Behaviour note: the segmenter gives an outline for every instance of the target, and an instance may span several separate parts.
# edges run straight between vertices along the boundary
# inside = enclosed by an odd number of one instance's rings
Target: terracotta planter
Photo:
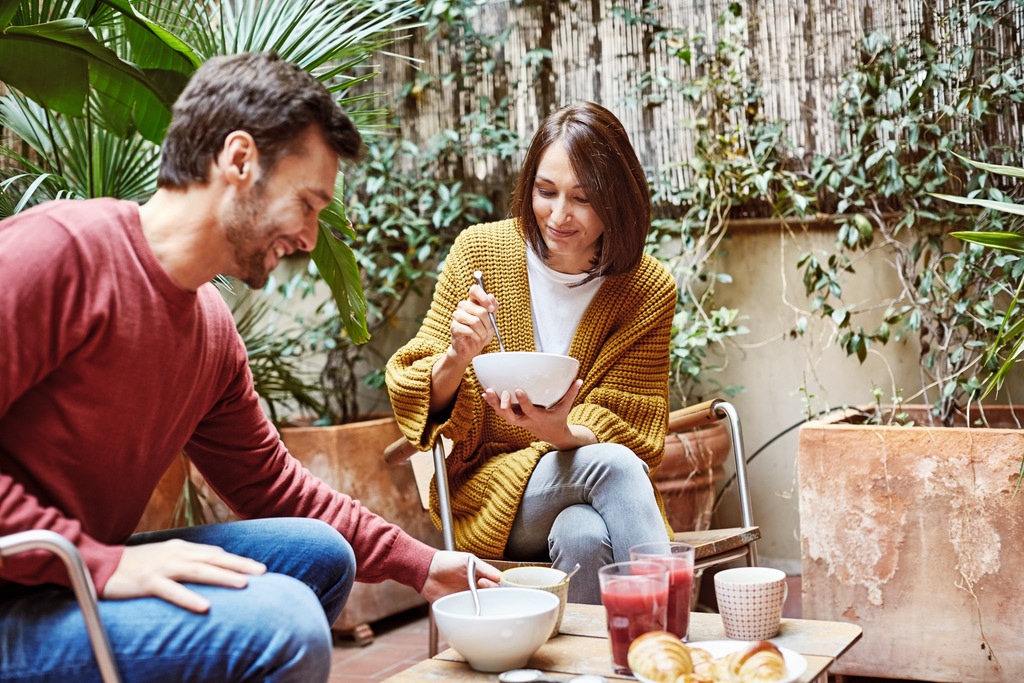
[[[162,530],[173,527],[173,513],[177,502],[181,494],[185,479],[185,466],[179,456],[163,475],[149,501],[141,519],[135,530],[136,533],[140,532]]]
[[[1024,497],[1012,497],[1024,453],[1024,435],[1006,408],[986,408],[991,428],[891,427],[849,424],[841,414],[805,425],[800,430],[798,455],[803,578],[803,614],[804,618],[849,621],[863,627],[864,636],[832,669],[843,674],[949,682],[1009,683],[1024,680],[1024,649],[1020,648],[1024,624]]]
[[[662,496],[670,523],[674,531],[706,530],[711,527],[713,505],[718,484],[724,476],[723,463],[731,454],[731,443],[728,429],[724,423],[718,422],[703,428],[677,433],[669,433],[666,437],[665,454],[661,465],[655,472],[652,478]]]
[[[281,430],[282,437],[290,452],[314,474],[334,488],[359,500],[363,505],[398,526],[411,535],[435,547],[443,547],[443,541],[420,502],[411,468],[387,466],[383,459],[384,448],[402,435],[391,416],[357,423],[325,427],[285,428]],[[333,626],[334,630],[352,633],[364,645],[372,638],[371,623],[426,603],[414,590],[392,581],[377,584],[356,583],[344,610]]]

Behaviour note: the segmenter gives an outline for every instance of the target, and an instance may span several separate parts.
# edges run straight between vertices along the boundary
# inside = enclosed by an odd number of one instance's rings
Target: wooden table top
[[[558,678],[584,674],[598,674],[611,680],[625,678],[612,673],[610,648],[608,643],[605,610],[601,605],[568,604],[566,608],[559,635],[549,640],[532,656],[526,668],[538,669]],[[851,623],[789,619],[783,618],[779,635],[770,640],[777,645],[788,648],[803,655],[807,660],[809,667],[798,683],[810,683],[826,672],[836,659],[861,637],[861,628]],[[497,675],[472,671],[455,649],[449,649],[387,679],[387,683],[409,683],[434,680],[480,683],[497,681]],[[698,646],[700,641],[727,640],[718,614],[692,613],[690,625],[690,642]]]

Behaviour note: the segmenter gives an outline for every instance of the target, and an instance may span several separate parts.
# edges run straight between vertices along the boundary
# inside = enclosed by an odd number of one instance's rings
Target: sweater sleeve
[[[351,543],[357,561],[357,580],[370,583],[391,579],[420,591],[426,579],[435,549],[411,537],[399,527],[386,521],[344,493],[335,491],[313,475],[289,454],[278,433],[260,408],[241,340],[237,338],[237,347],[232,361],[233,377],[222,398],[203,420],[186,448],[187,453],[215,491],[236,513],[245,518],[305,517],[322,520],[335,528]]]
[[[90,321],[83,311],[81,288],[86,280],[73,240],[57,222],[33,210],[8,220],[0,228],[0,316],[9,326],[7,332],[0,335],[0,433],[5,418],[20,397],[55,371],[64,357],[87,339]],[[0,535],[35,529],[49,529],[69,539],[78,549],[99,592],[119,564],[123,547],[103,544],[85,532],[78,520],[69,518],[56,508],[41,503],[16,477],[21,468],[8,453],[0,452]],[[0,571],[0,577],[23,584],[55,583],[70,585],[64,565],[52,555],[35,552],[17,556],[8,561]]]

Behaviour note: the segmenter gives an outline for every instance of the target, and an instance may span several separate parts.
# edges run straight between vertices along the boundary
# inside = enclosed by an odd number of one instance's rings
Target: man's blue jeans
[[[222,547],[230,552],[261,561],[269,567],[266,575],[250,577],[249,585],[242,590],[187,584],[212,602],[208,613],[200,616],[155,598],[100,602],[100,614],[112,645],[119,671],[125,683],[207,681],[218,683],[252,681],[315,683],[329,678],[331,659],[330,624],[338,617],[350,592],[356,571],[354,555],[348,542],[332,527],[314,520],[289,518],[244,521],[141,534],[132,537],[130,545],[178,538]],[[70,589],[47,587],[17,589],[0,597],[0,683],[82,683],[101,680],[80,611]]]

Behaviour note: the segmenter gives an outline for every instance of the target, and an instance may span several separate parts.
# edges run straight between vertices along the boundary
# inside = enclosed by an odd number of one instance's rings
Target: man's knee
[[[330,672],[331,656],[331,638],[330,627],[319,599],[310,588],[300,581],[280,574],[266,574],[251,578],[244,598],[247,606],[244,622],[236,624],[238,636],[247,645],[246,649],[256,658],[252,664],[254,669],[279,672],[269,680],[280,681],[326,680]]]

